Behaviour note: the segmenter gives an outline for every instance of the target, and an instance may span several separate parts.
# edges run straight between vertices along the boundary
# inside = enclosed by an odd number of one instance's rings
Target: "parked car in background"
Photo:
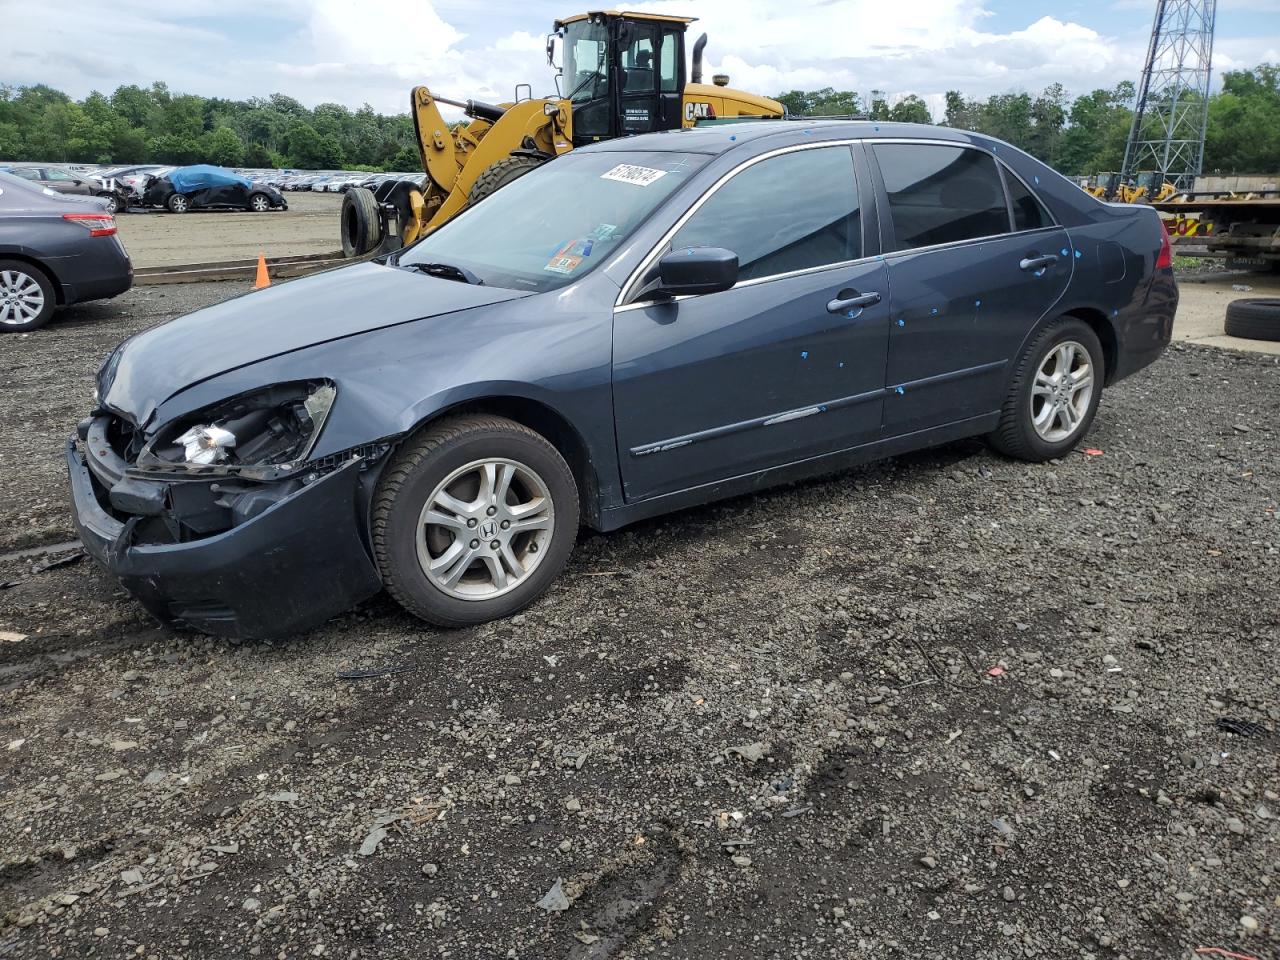
[[[148,176],[162,169],[163,165],[152,164],[113,167],[102,171],[97,175],[103,179],[113,179],[134,194],[140,194],[140,188]]]
[[[222,635],[270,636],[308,628],[385,588],[407,610],[433,623],[458,627],[512,614],[542,594],[565,566],[581,523],[604,532],[655,515],[930,445],[981,435],[1004,454],[1036,463],[1066,456],[1086,437],[1105,388],[1156,360],[1169,343],[1177,300],[1168,235],[1151,207],[1101,204],[1029,154],[985,136],[939,126],[841,121],[777,121],[629,137],[578,149],[523,176],[402,251],[223,302],[133,336],[110,356],[97,376],[100,401],[66,451],[78,527],[87,550],[158,618]]]
[[[30,164],[12,164],[3,169],[8,172],[23,179],[63,194],[89,196],[96,195],[95,183],[88,177],[54,165]]]
[[[117,235],[115,221],[99,198],[66,196],[14,175],[0,172],[0,332],[26,332],[47,324],[57,307],[113,297],[128,290],[132,283],[132,263]]]
[[[275,209],[287,209],[287,203],[278,189],[264,183],[255,183],[245,177],[222,168],[207,164],[174,168],[158,176],[154,175],[149,178],[143,192],[141,205],[151,207],[162,207],[172,213],[184,213],[191,210],[210,209],[233,209],[265,212]]]
[[[97,186],[93,194],[105,200],[107,211],[114,215],[125,212],[134,198],[131,188],[120,180],[101,174],[88,174],[88,178]]]

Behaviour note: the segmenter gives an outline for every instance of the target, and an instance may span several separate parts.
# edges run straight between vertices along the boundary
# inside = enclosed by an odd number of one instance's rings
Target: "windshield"
[[[615,250],[659,204],[690,178],[708,159],[702,154],[639,152],[574,152],[553,160],[506,186],[406,250],[395,262],[406,266],[442,263],[468,270],[485,284],[540,292],[555,289],[580,279]]]
[[[606,24],[583,20],[566,25],[563,45],[564,73],[568,91],[573,102],[577,103],[608,96],[608,72],[607,68],[608,30]]]

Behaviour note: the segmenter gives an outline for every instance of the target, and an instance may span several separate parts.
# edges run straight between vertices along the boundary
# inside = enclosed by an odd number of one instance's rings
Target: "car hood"
[[[377,263],[363,263],[256,291],[188,314],[139,334],[121,344],[98,373],[98,390],[103,405],[145,427],[157,407],[176,394],[222,373],[311,346],[399,324],[435,318],[530,295],[522,291],[465,284]]]

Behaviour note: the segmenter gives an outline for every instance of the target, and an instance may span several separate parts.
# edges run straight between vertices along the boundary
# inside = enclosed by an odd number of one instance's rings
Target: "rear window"
[[[1006,168],[1003,173],[1008,188],[1013,210],[1015,231],[1033,230],[1052,225],[1052,221],[1042,204],[1031,192],[1026,185]]]
[[[995,161],[991,156],[976,150],[945,145],[901,144],[880,144],[873,147],[886,187],[897,249],[911,249],[1009,233],[1010,224],[1004,189]]]

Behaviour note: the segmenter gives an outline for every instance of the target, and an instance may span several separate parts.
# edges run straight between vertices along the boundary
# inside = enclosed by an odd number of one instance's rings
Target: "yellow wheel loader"
[[[1174,185],[1165,181],[1158,173],[1140,174],[1135,183],[1125,183],[1120,173],[1111,173],[1100,173],[1091,179],[1091,184],[1083,187],[1085,191],[1098,199],[1109,202],[1126,203],[1141,203],[1162,202],[1170,199],[1178,193]]]
[[[691,70],[686,78],[685,35],[692,18],[607,11],[582,14],[556,21],[547,41],[547,61],[554,67],[557,46],[563,58],[556,79],[559,96],[536,99],[519,95],[528,85],[517,87],[515,100],[497,105],[435,96],[425,85],[413,88],[410,105],[425,176],[420,187],[407,181],[387,182],[375,192],[353,187],[344,197],[341,222],[342,247],[346,257],[388,252],[410,243],[528,171],[578,146],[623,136],[681,128],[718,119],[783,117],[782,103],[727,87],[728,78],[717,74],[712,84],[702,84],[702,52],[708,38],[703,34],[693,46]],[[437,104],[462,108],[470,122],[449,128]]]

